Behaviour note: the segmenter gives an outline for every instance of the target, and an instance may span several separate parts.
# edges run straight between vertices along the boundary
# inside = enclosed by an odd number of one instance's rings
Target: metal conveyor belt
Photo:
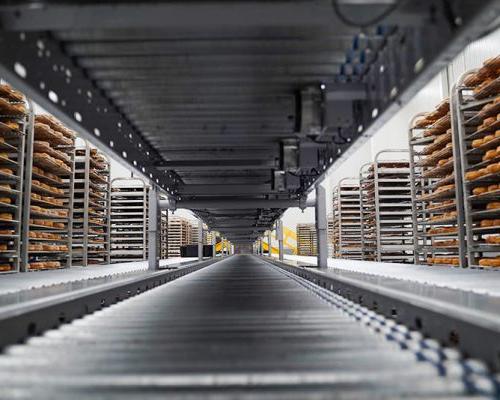
[[[67,399],[72,398],[126,399],[203,398],[219,399],[250,398],[297,399],[455,398],[465,395],[468,387],[459,373],[441,377],[435,364],[417,360],[418,351],[401,350],[401,340],[388,340],[383,318],[371,312],[359,320],[359,307],[337,297],[256,257],[240,255],[229,258],[48,332],[42,336],[29,339],[26,344],[10,346],[0,358],[1,398]],[[406,345],[415,349],[424,341],[417,334],[406,332]],[[448,358],[459,357],[458,353],[448,350]],[[398,335],[395,329],[392,335],[397,339]]]

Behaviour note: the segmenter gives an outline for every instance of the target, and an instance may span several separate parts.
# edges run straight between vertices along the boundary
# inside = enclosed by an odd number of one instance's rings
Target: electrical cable
[[[401,1],[397,0],[391,5],[386,8],[383,12],[370,20],[366,21],[355,21],[346,16],[341,10],[338,0],[332,0],[332,6],[335,13],[342,23],[348,26],[360,28],[366,28],[370,26],[374,25],[380,22],[392,13],[400,5]]]

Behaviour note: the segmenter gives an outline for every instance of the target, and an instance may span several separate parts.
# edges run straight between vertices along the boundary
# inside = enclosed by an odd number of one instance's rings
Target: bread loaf
[[[479,264],[480,266],[491,267],[500,267],[500,257],[495,257],[497,258],[483,258],[479,260]]]
[[[8,168],[0,168],[0,172],[4,173],[2,174],[12,175],[14,174],[13,170]]]
[[[3,212],[5,213],[0,213],[0,219],[7,220],[13,220],[13,215],[11,213],[7,213]]]
[[[0,271],[3,272],[11,271],[12,270],[12,266],[10,264],[6,263],[2,263],[1,265],[0,263]]]
[[[500,207],[500,202],[491,202],[487,204],[486,209],[488,210],[492,210],[499,209]]]
[[[485,242],[489,244],[500,244],[500,235],[490,235],[485,238]]]

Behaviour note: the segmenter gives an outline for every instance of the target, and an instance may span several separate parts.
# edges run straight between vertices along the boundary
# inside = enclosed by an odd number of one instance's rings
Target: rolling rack
[[[161,212],[160,236],[160,253],[161,259],[167,259],[168,257],[168,210],[162,209]]]
[[[109,208],[111,188],[109,160],[96,149],[91,147],[88,142],[80,139],[75,150],[75,168],[74,191],[73,222],[73,264],[83,266],[110,263],[110,227]]]
[[[111,181],[111,211],[110,215],[111,223],[111,263],[147,260],[147,229],[148,207],[148,187],[145,181],[140,178],[116,178]]]
[[[72,221],[74,162],[74,149],[75,133],[63,125],[56,119],[49,115],[42,114],[35,117],[33,128],[28,130],[26,141],[24,192],[23,203],[24,207],[22,240],[21,269],[25,271],[66,268],[72,265]]]
[[[370,221],[374,221],[376,232],[376,261],[382,262],[414,263],[413,221],[412,216],[412,201],[410,183],[410,169],[407,150],[383,150],[376,154],[374,163],[370,169],[369,177],[373,179],[373,190],[368,191],[367,196],[373,198],[374,206],[371,212]],[[397,155],[397,159],[392,159],[391,155]]]
[[[453,106],[460,145],[463,180],[463,193],[465,213],[466,229],[467,256],[469,267],[487,268],[500,266],[500,56],[487,60],[479,70],[471,71],[464,74],[452,91]]]
[[[449,100],[445,100],[438,105],[433,112],[417,114],[410,123],[409,132],[409,138],[411,193],[413,206],[412,210],[415,259],[415,264],[434,264],[460,266],[466,267],[463,201],[462,195],[459,148],[456,144],[458,140],[455,130],[451,128],[451,117]]]
[[[360,193],[361,241],[362,259],[369,261],[375,261],[376,257],[376,244],[377,246],[375,223],[372,216],[375,206],[374,196],[369,195],[370,191],[373,191],[374,185],[373,173],[371,171],[373,163],[367,163],[361,166],[359,179],[360,185]]]
[[[0,273],[20,272],[22,199],[23,189],[24,151],[26,133],[32,125],[33,117],[33,108],[31,102],[25,99],[24,95],[5,84],[0,84]]]
[[[334,190],[333,209],[334,225],[334,246],[335,256],[339,258],[355,259],[362,260],[362,245],[360,225],[361,221],[359,180],[354,178],[345,178],[340,180],[337,186]]]

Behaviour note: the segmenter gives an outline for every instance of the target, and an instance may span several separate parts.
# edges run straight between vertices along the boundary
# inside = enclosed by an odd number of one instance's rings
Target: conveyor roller
[[[10,346],[0,358],[1,398],[67,399],[72,398],[127,399],[202,398],[225,399],[244,398],[303,399],[448,398],[465,396],[471,389],[471,384],[462,378],[460,355],[453,351],[430,346],[425,350],[418,350],[426,342],[416,333],[398,329],[371,311],[363,315],[358,306],[253,256],[234,256],[166,284],[28,340],[26,344]],[[413,350],[401,350],[403,342]],[[445,353],[449,361],[439,361]]]

